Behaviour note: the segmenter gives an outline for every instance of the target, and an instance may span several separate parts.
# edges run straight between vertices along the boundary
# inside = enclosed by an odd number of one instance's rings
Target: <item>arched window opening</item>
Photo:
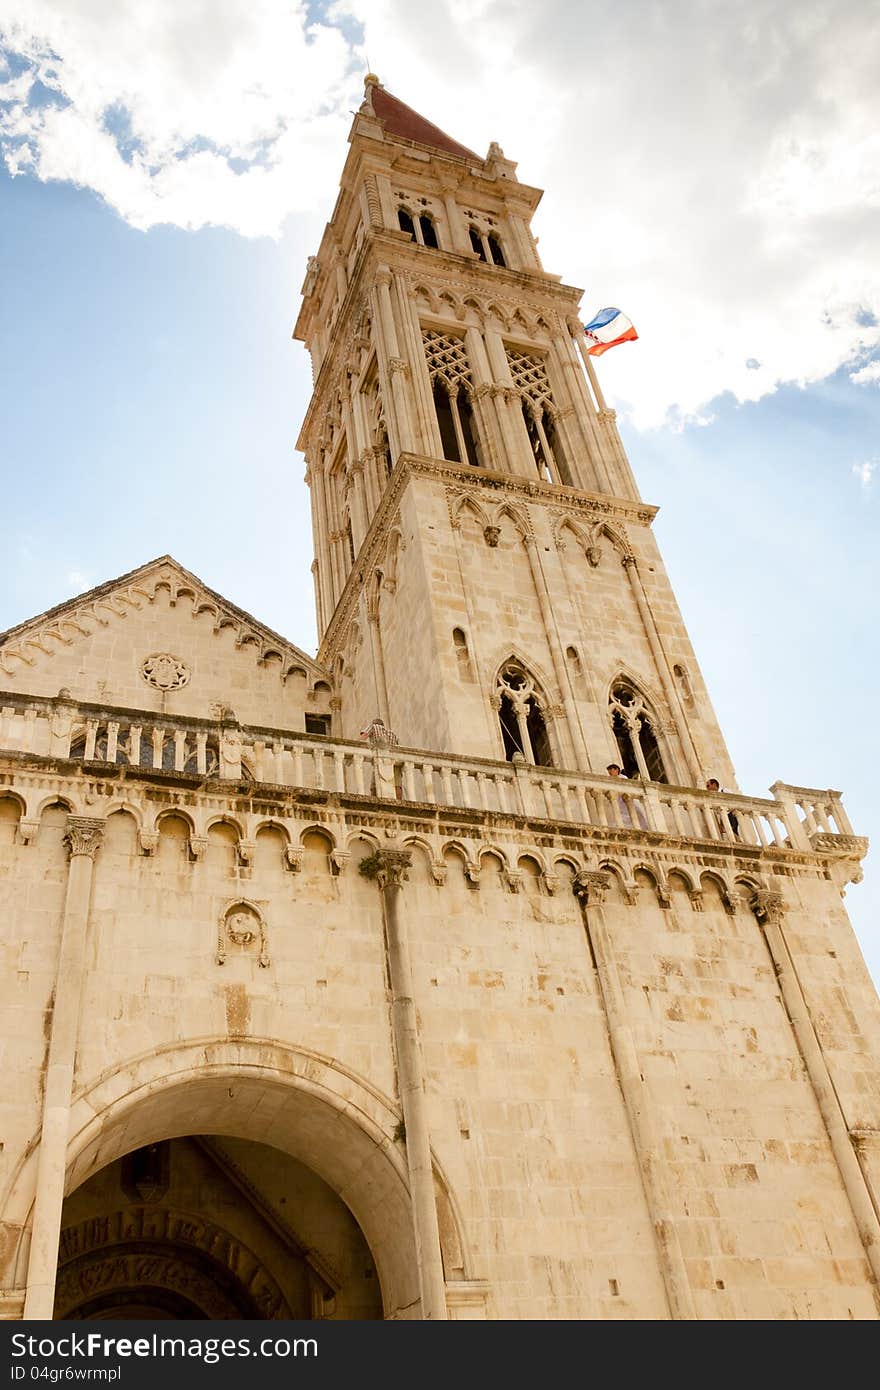
[[[490,232],[486,239],[493,264],[502,267],[506,267],[506,263],[499,238],[495,233]]]
[[[544,713],[544,699],[528,672],[516,662],[508,662],[501,670],[496,688],[501,733],[506,759],[511,761],[518,752],[528,761],[540,766],[553,766],[552,750]]]
[[[511,761],[516,753],[525,755],[516,712],[510,694],[502,693],[500,699],[499,718],[506,761]]]
[[[539,429],[538,422],[535,414],[529,403],[522,401],[522,413],[538,475],[547,481],[552,481],[552,477],[548,459],[549,450],[543,434]]]
[[[421,235],[420,239],[422,244],[430,248],[437,249],[438,243],[436,232],[433,220],[429,214],[421,214],[418,219],[418,224]]]
[[[549,738],[543,714],[535,699],[531,697],[527,703],[527,728],[531,744],[534,763],[540,766],[552,766],[552,759]]]
[[[446,460],[461,462],[457,434],[450,395],[445,383],[437,377],[433,384],[433,397],[441,439],[443,456]]]
[[[470,397],[472,386],[470,367],[464,343],[461,338],[431,330],[425,330],[422,335],[441,440],[442,456],[450,461],[470,464],[475,467],[481,467],[483,460]]]
[[[474,226],[470,226],[469,231],[469,235],[472,248],[478,256],[481,261],[487,262],[487,256],[482,237],[478,229]]]
[[[650,781],[663,782],[667,781],[658,742],[648,719],[643,714],[639,721],[639,742],[646,766],[647,765]]]
[[[456,626],[452,633],[454,647],[458,663],[460,678],[465,681],[473,681],[473,676],[466,634],[462,628]]]
[[[571,475],[561,442],[557,428],[550,412],[545,408],[542,414],[542,422],[545,434],[555,467],[555,481],[565,486],[572,486]]]
[[[398,208],[398,221],[400,230],[408,233],[415,238],[415,229],[412,217],[404,208]]]
[[[668,781],[659,744],[654,727],[654,718],[639,692],[627,683],[619,682],[612,688],[609,705],[612,729],[619,752],[622,769],[626,776],[664,783]]]

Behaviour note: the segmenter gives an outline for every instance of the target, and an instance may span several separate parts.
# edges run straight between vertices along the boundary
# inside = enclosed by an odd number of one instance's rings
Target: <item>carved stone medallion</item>
[[[191,676],[191,671],[188,665],[180,659],[167,653],[154,653],[141,662],[140,672],[144,680],[152,686],[163,691],[179,689],[188,684]]]

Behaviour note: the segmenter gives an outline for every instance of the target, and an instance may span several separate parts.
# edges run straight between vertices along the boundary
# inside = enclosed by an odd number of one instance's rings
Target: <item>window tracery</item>
[[[502,667],[497,680],[495,693],[498,704],[498,714],[505,756],[510,761],[520,754],[526,761],[541,766],[553,766],[552,750],[544,713],[545,699],[530,673],[518,661],[510,660]]]
[[[450,461],[466,463],[476,467],[482,464],[481,451],[475,430],[471,398],[473,386],[470,368],[464,343],[460,338],[434,330],[423,330],[424,348],[444,457]]]
[[[524,423],[538,474],[549,481],[571,486],[571,478],[554,420],[555,410],[551,388],[544,359],[536,355],[524,353],[508,346],[506,353],[514,386],[520,397]]]
[[[621,768],[626,776],[664,783],[668,780],[656,732],[657,720],[641,693],[629,681],[619,680],[612,687],[609,702],[609,715],[620,757]]]

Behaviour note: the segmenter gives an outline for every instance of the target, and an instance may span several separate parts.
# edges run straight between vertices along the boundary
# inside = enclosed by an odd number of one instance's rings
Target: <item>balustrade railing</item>
[[[832,845],[825,837],[853,837],[839,793],[775,783],[770,800],[539,767],[520,761],[503,763],[367,745],[283,730],[244,728],[222,722],[106,709],[93,705],[8,695],[0,711],[0,751],[77,760],[93,767],[121,767],[208,780],[219,778],[358,796],[375,796],[431,806],[499,813],[734,845],[803,849]]]

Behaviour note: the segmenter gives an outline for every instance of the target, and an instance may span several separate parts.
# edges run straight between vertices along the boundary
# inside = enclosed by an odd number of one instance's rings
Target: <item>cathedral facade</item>
[[[579,321],[580,292],[542,267],[530,223],[540,197],[495,143],[482,159],[367,77],[332,217],[307,272],[295,334],[311,353],[315,387],[300,438],[311,500],[320,649],[313,659],[164,556],[0,636],[0,865],[4,1087],[0,1191],[0,1307],[7,1318],[877,1319],[880,1270],[880,1005],[841,900],[865,852],[836,791],[775,784],[765,799],[741,792],[651,530],[656,509],[641,500]]]

